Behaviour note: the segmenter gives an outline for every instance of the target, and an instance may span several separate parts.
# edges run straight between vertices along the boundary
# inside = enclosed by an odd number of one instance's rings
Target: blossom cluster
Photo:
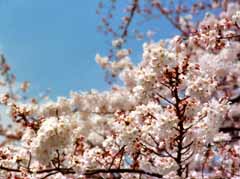
[[[164,41],[143,43],[142,61],[135,65],[130,60],[130,50],[120,48],[123,39],[118,39],[112,43],[118,49],[116,54],[118,61],[112,61],[107,57],[96,55],[96,61],[103,68],[108,70],[122,80],[123,86],[114,85],[111,90],[102,92],[94,90],[87,92],[72,92],[69,97],[59,97],[57,101],[49,101],[45,103],[27,103],[7,101],[4,95],[2,100],[6,106],[10,108],[9,114],[19,126],[22,135],[16,145],[14,143],[4,144],[0,151],[0,175],[7,178],[63,178],[122,178],[126,179],[139,178],[146,178],[195,179],[199,178],[216,179],[221,176],[227,178],[238,179],[240,158],[239,141],[232,140],[237,135],[225,132],[229,127],[239,126],[239,103],[230,103],[239,95],[240,69],[239,55],[240,51],[239,5],[237,3],[235,10],[231,8],[234,4],[230,3],[228,9],[219,16],[208,14],[199,25],[198,32],[192,34],[186,39],[179,36]]]

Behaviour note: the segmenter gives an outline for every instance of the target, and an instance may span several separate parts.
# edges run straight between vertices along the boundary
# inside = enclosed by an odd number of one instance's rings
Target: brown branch
[[[121,155],[121,157],[124,152],[124,150],[126,146],[124,145],[125,146],[121,147],[121,149],[114,155],[111,163],[109,167],[110,170],[113,165],[116,158],[120,153]],[[119,166],[121,164],[121,160],[120,162]]]
[[[131,23],[135,13],[138,7],[139,0],[133,0],[132,9],[131,7],[129,18],[128,16],[127,21],[123,31],[121,37],[124,38],[128,35],[128,29]]]
[[[168,103],[172,105],[174,105],[174,103],[161,95],[162,94],[157,93],[158,96],[162,99]]]
[[[146,175],[158,178],[163,178],[163,175],[157,173],[149,172],[139,169],[129,169],[125,168],[127,169],[97,169],[89,170],[84,173],[86,175],[92,175],[104,173],[126,173],[139,174]]]
[[[35,173],[36,174],[41,174],[55,172],[65,174],[73,174],[76,172],[71,168],[48,168],[50,169],[46,169],[35,171],[33,171],[29,169],[27,172],[31,174]],[[11,168],[5,167],[1,165],[0,166],[0,170],[4,170],[9,172],[13,172],[20,173],[22,172],[22,170],[14,168]]]
[[[49,173],[40,179],[45,179],[50,176],[54,175],[58,173],[58,171],[54,171],[56,172]]]
[[[140,144],[147,150],[151,152],[160,157],[170,157],[167,155],[165,155],[158,152],[153,149],[152,149],[146,145],[142,143]]]
[[[139,174],[146,175],[158,178],[163,178],[163,175],[159,174],[160,173],[148,172],[140,169],[136,169],[124,168],[122,169],[95,169],[87,170],[82,174],[89,176],[104,173],[113,173],[111,174],[118,173],[118,174],[122,173]],[[58,173],[67,174],[75,174],[75,171],[71,168],[52,168],[50,169],[46,169],[33,172],[34,171],[29,170],[28,173],[33,174],[33,173],[37,174],[41,174],[48,173],[47,175],[42,178],[44,178]],[[14,172],[19,173],[23,172],[19,169],[9,168],[8,167],[0,166],[0,170],[4,170],[10,172]]]
[[[202,178],[203,179],[204,179],[204,173],[205,167],[208,161],[208,159],[210,155],[211,149],[211,145],[208,145],[207,148],[207,150],[204,156],[205,158],[203,163],[202,164],[201,172]]]
[[[186,155],[190,150],[193,143],[193,141],[186,145],[184,145],[184,141],[185,135],[187,132],[187,131],[184,127],[184,122],[186,118],[185,115],[186,106],[183,104],[182,103],[183,100],[187,100],[185,99],[181,99],[179,96],[178,87],[181,82],[179,78],[180,72],[179,74],[179,69],[177,66],[175,69],[175,73],[172,77],[174,81],[174,83],[172,83],[172,87],[171,92],[172,90],[172,95],[176,101],[174,105],[176,115],[178,119],[179,120],[176,128],[178,132],[178,134],[176,138],[175,137],[176,147],[176,157],[173,157],[173,158],[176,162],[179,168],[178,167],[177,174],[180,177],[184,176],[183,175],[183,173],[186,168],[186,164],[183,164],[188,160],[194,155],[194,151],[190,152],[187,157]],[[169,152],[168,156],[170,154]]]
[[[221,132],[227,132],[240,131],[240,127],[222,127],[218,130]]]
[[[238,40],[240,40],[240,35],[232,35],[230,36],[221,36],[217,39],[225,39],[230,40],[236,38]]]
[[[178,30],[182,33],[183,36],[187,36],[188,34],[188,33],[184,31],[178,23],[173,20],[175,19],[171,18],[171,17],[164,9],[164,8],[160,2],[155,2],[157,3],[153,4],[168,21]]]

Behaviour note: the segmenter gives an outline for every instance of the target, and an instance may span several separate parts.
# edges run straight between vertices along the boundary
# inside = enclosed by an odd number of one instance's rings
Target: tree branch
[[[146,175],[158,178],[163,178],[163,175],[157,173],[149,172],[143,170],[137,169],[97,169],[93,170],[89,170],[84,173],[86,175],[93,175],[103,173],[125,173],[140,174]]]
[[[120,169],[95,169],[87,170],[82,174],[89,176],[104,173],[124,173],[137,174],[146,175],[158,178],[163,178],[163,175],[157,173],[144,171],[145,170],[137,169],[126,168]],[[71,168],[49,168],[51,169],[46,169],[33,172],[34,171],[29,170],[28,173],[32,174],[33,173],[38,174],[42,174],[47,173],[47,175],[43,177],[45,178],[54,174],[61,173],[64,175],[65,174],[75,174],[75,171]],[[19,169],[9,168],[8,167],[0,166],[0,170],[4,170],[10,172],[14,172],[19,173],[23,172]]]

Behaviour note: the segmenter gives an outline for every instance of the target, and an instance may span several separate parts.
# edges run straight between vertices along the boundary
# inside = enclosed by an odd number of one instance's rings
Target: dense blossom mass
[[[84,179],[91,178],[132,179],[136,178],[149,179],[157,178],[174,179],[240,179],[240,142],[239,137],[240,117],[239,95],[240,73],[240,5],[236,3],[229,3],[225,11],[221,12],[219,16],[208,13],[203,20],[199,23],[197,31],[190,33],[188,37],[178,36],[165,40],[147,42],[143,44],[142,60],[137,65],[132,62],[130,56],[131,50],[119,48],[125,41],[120,38],[114,40],[112,44],[117,50],[116,54],[117,60],[113,61],[108,57],[96,54],[96,62],[114,76],[118,76],[124,85],[120,86],[114,85],[110,91],[101,92],[94,90],[87,92],[72,92],[68,98],[59,97],[57,101],[38,103],[34,100],[30,102],[21,102],[8,93],[1,96],[1,103],[7,108],[14,125],[9,128],[1,127],[1,133],[5,138],[0,149],[0,178],[19,179]],[[24,83],[22,87],[25,91],[29,84]],[[6,65],[2,65],[5,70]]]

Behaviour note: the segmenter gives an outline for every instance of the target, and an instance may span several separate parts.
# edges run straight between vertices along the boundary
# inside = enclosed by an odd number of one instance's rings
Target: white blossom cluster
[[[44,177],[40,171],[54,168],[55,175],[49,177],[62,179],[69,178],[81,178],[85,179],[89,172],[100,169],[103,173],[96,175],[105,178],[119,177],[117,172],[107,173],[107,170],[133,169],[142,172],[142,178],[147,179],[154,178],[150,174],[157,173],[171,179],[199,179],[204,174],[206,179],[215,179],[224,174],[223,167],[230,171],[226,178],[237,179],[232,173],[239,175],[239,141],[231,144],[232,135],[221,130],[227,123],[236,125],[234,120],[240,115],[237,104],[232,105],[229,101],[236,95],[240,80],[240,66],[239,62],[240,44],[235,38],[229,38],[229,34],[235,35],[239,33],[239,10],[229,10],[217,17],[208,13],[200,24],[198,34],[194,34],[183,40],[180,36],[164,41],[144,43],[143,48],[142,61],[135,65],[129,59],[130,50],[119,48],[123,43],[123,39],[116,39],[112,45],[119,49],[116,53],[118,61],[112,61],[107,57],[96,55],[96,61],[103,68],[108,70],[122,80],[124,86],[113,86],[111,90],[101,92],[94,90],[87,92],[71,92],[69,97],[60,97],[55,101],[49,101],[45,103],[33,104],[12,103],[8,104],[11,109],[9,113],[22,128],[18,146],[6,145],[0,149],[0,176],[7,176],[6,171],[1,171],[1,166],[13,168],[29,178]],[[120,174],[122,178],[131,179],[139,177],[139,173],[124,172]],[[224,38],[219,41],[219,30],[221,30]],[[203,167],[201,172],[198,167]],[[28,162],[31,156],[31,163]],[[223,164],[222,168],[218,167]]]
[[[50,117],[45,120],[41,125],[36,135],[32,140],[31,146],[30,144],[31,149],[30,149],[33,155],[37,160],[42,162],[47,163],[53,159],[56,154],[56,151],[59,151],[61,153],[65,152],[67,154],[72,152],[71,150],[73,147],[76,138],[75,129],[79,126],[75,123],[77,122],[72,120],[65,117],[64,119],[58,119],[55,117]]]
[[[131,59],[130,61],[129,54],[130,54],[129,50],[125,49],[124,49],[117,51],[116,55],[119,60],[117,61],[113,61],[113,62],[107,57],[103,57],[98,54],[97,54],[95,58],[97,63],[104,69],[106,69],[110,71],[113,75],[117,75],[122,71],[127,68],[131,68],[132,66]]]
[[[239,27],[240,25],[240,11],[237,11],[232,17],[233,22],[236,23]]]

